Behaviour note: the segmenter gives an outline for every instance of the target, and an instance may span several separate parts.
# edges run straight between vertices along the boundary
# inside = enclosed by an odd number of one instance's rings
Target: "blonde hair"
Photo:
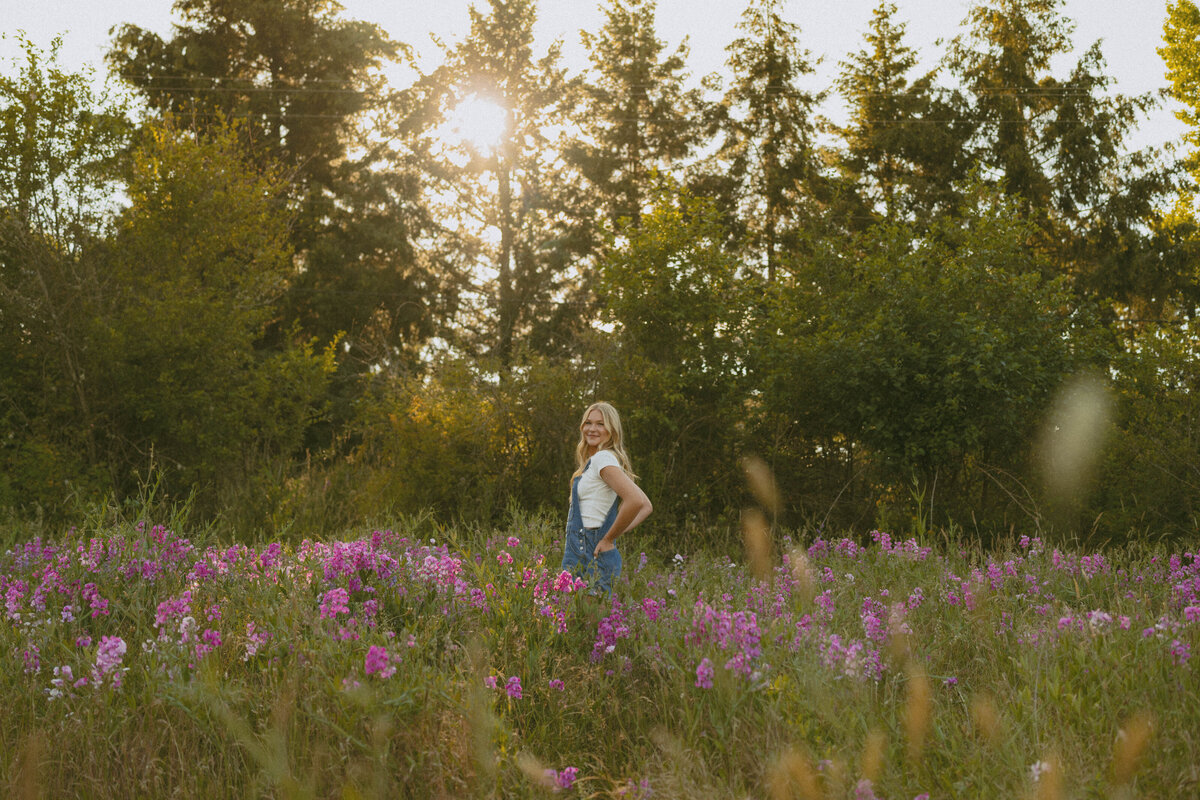
[[[618,412],[610,403],[601,401],[592,404],[583,412],[580,423],[580,438],[575,452],[576,466],[575,476],[581,474],[588,460],[586,441],[582,434],[583,425],[592,411],[596,410],[600,411],[604,424],[610,435],[609,440],[599,448],[610,450],[616,457],[621,468],[631,479],[636,480],[638,476],[633,472],[630,460],[624,446],[623,431]]]

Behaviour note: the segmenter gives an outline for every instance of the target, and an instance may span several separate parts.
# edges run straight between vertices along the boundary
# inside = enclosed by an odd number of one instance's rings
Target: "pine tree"
[[[798,81],[816,70],[810,53],[799,45],[799,27],[781,18],[781,0],[752,0],[737,26],[742,35],[728,47],[728,65],[734,75],[715,123],[722,136],[716,159],[728,169],[747,244],[761,265],[769,282],[774,280],[783,253],[796,248],[800,231],[819,216],[821,202],[829,199],[820,172],[815,111],[825,95],[800,88]]]
[[[1151,98],[1111,94],[1113,79],[1104,72],[1105,64],[1098,42],[1087,49],[1064,79],[1050,73],[1055,58],[1070,53],[1073,23],[1061,14],[1062,0],[980,0],[968,13],[965,32],[954,39],[947,54],[947,63],[970,97],[976,133],[969,146],[985,180],[995,182],[1018,201],[1018,207],[1038,224],[1041,232],[1034,244],[1050,252],[1058,268],[1074,276],[1078,290],[1101,297],[1144,294],[1152,284],[1137,277],[1138,263],[1147,257],[1150,244],[1143,232],[1169,185],[1168,177],[1146,153],[1127,153],[1124,141],[1140,115],[1152,104]]]
[[[644,206],[653,190],[654,173],[669,175],[694,149],[698,140],[697,115],[701,105],[699,91],[685,87],[687,47],[685,42],[670,54],[655,32],[655,0],[610,0],[604,8],[605,24],[597,34],[582,33],[592,67],[580,116],[583,137],[572,149],[571,155],[594,190],[603,214],[615,228],[623,220],[638,228]]]
[[[871,212],[889,221],[927,219],[955,203],[954,185],[968,172],[967,154],[964,145],[971,128],[958,120],[959,110],[954,107],[954,95],[936,88],[936,71],[909,79],[917,63],[917,52],[904,42],[906,23],[896,21],[896,4],[883,0],[874,10],[863,48],[843,62],[837,87],[849,105],[849,125],[838,130],[846,146],[839,159],[841,169],[855,181]]]
[[[493,272],[496,278],[479,287],[486,319],[473,327],[490,344],[485,346],[507,370],[521,347],[552,351],[572,328],[581,324],[580,315],[571,313],[569,269],[587,247],[588,237],[581,222],[579,179],[564,159],[561,132],[577,92],[561,64],[561,47],[556,43],[539,59],[533,52],[534,0],[490,0],[486,15],[472,6],[469,36],[449,51],[446,64],[428,78],[428,82],[441,87],[443,107],[449,109],[472,98],[487,98],[504,109],[504,132],[498,145],[489,152],[468,146],[464,166],[447,163],[445,169],[452,181],[453,212],[474,232],[483,270]]]
[[[200,129],[235,120],[242,128],[246,145],[264,163],[278,163],[290,172],[290,205],[294,215],[291,240],[298,266],[283,301],[275,336],[284,336],[293,323],[326,344],[344,335],[343,363],[356,371],[408,356],[433,329],[450,288],[434,266],[418,257],[416,243],[432,228],[418,175],[396,172],[401,153],[372,134],[369,116],[386,117],[394,107],[383,90],[379,67],[395,58],[402,49],[373,24],[342,19],[334,0],[176,0],[174,9],[181,18],[169,40],[130,24],[117,29],[108,60],[111,68],[139,92],[152,110],[179,118]],[[368,346],[368,340],[383,338],[381,346]]]

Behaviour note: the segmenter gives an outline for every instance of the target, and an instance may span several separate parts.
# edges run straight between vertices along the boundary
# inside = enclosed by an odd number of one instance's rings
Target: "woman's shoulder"
[[[594,454],[591,458],[591,467],[598,472],[608,466],[615,466],[620,468],[620,462],[617,456],[613,451],[605,449],[601,449]]]

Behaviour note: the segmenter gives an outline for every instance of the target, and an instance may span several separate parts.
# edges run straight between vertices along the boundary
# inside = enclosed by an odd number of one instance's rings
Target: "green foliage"
[[[1009,201],[983,193],[975,213],[961,220],[936,223],[925,237],[903,224],[873,227],[846,247],[830,242],[810,260],[796,264],[788,281],[772,294],[769,317],[755,337],[755,374],[772,427],[794,431],[793,436],[834,450],[837,460],[871,466],[865,499],[903,496],[914,475],[920,484],[933,483],[963,505],[954,512],[986,519],[998,510],[969,502],[980,500],[977,465],[1020,470],[1036,424],[1059,382],[1093,358],[1090,332],[1072,306],[1063,279],[1043,280],[1043,265],[1025,244],[1032,231]]]
[[[737,26],[742,35],[727,47],[732,80],[714,119],[719,141],[715,159],[728,175],[730,193],[722,198],[737,208],[736,229],[751,262],[760,268],[769,281],[774,279],[782,254],[795,251],[804,241],[803,231],[810,229],[829,193],[820,165],[816,139],[817,130],[816,109],[825,96],[801,88],[800,79],[816,71],[811,53],[800,46],[798,26],[783,19],[780,0],[751,0]]]
[[[173,7],[181,19],[168,40],[130,24],[117,29],[108,59],[111,68],[138,91],[152,111],[174,115],[201,130],[219,130],[234,120],[250,159],[285,169],[287,182],[278,188],[293,212],[287,239],[302,267],[274,303],[279,309],[270,337],[276,346],[288,337],[294,324],[323,346],[342,340],[342,370],[362,374],[373,364],[415,361],[414,351],[434,332],[454,293],[453,283],[440,274],[437,263],[419,256],[414,243],[438,226],[429,218],[423,194],[424,182],[406,156],[411,152],[397,129],[413,123],[404,117],[415,111],[384,88],[379,69],[397,58],[402,49],[374,24],[341,18],[341,6],[329,0],[178,0]]]
[[[837,87],[850,106],[849,125],[837,130],[845,148],[837,152],[838,166],[855,184],[864,202],[862,207],[851,209],[858,214],[873,214],[885,220],[926,220],[957,205],[959,185],[970,165],[965,139],[973,128],[969,121],[961,119],[951,94],[936,89],[934,72],[910,79],[909,75],[917,63],[918,53],[904,42],[906,24],[896,21],[897,6],[885,0],[875,8],[862,49],[843,63]],[[860,218],[847,224],[852,230],[864,227]]]
[[[133,25],[117,27],[107,61],[114,72],[143,94],[152,110],[194,120],[203,128],[222,128],[227,120],[240,120],[246,140],[253,143],[262,161],[277,163],[299,172],[298,194],[332,183],[337,161],[345,156],[353,117],[376,103],[370,72],[395,55],[396,47],[375,24],[340,19],[340,6],[328,0],[175,0],[172,8],[180,18],[169,40]]]
[[[4,419],[14,425],[1,450],[3,504],[64,515],[75,500],[113,491],[119,496],[136,491],[137,473],[157,467],[167,476],[164,489],[179,498],[199,491],[202,511],[214,514],[217,485],[236,486],[250,479],[267,459],[293,458],[318,407],[332,363],[303,344],[265,352],[257,347],[291,271],[287,213],[278,201],[281,185],[277,174],[261,174],[242,157],[233,130],[212,128],[213,139],[199,139],[168,124],[147,130],[125,161],[130,169],[122,190],[129,206],[120,212],[112,204],[113,174],[106,169],[116,158],[123,130],[117,110],[98,105],[83,77],[66,75],[30,48],[20,80],[5,80],[5,90],[26,103],[19,118],[40,133],[37,148],[14,148],[2,171],[12,192],[0,219],[0,300]],[[45,98],[44,106],[27,105],[32,97]]]
[[[0,74],[0,204],[31,230],[56,242],[58,246],[72,253],[102,228],[106,216],[112,212],[111,197],[117,182],[120,157],[127,143],[129,128],[124,107],[93,86],[91,73],[67,73],[57,64],[61,39],[54,39],[49,52],[42,51],[26,38],[17,37],[25,58],[16,66],[16,75]]]
[[[1126,352],[1117,361],[1118,412],[1113,426],[1098,490],[1088,508],[1098,538],[1109,539],[1168,537],[1194,532],[1200,522],[1200,374],[1197,339],[1191,324],[1181,321],[1176,324],[1150,327],[1133,335]]]
[[[595,337],[599,395],[616,403],[629,430],[635,467],[658,510],[684,518],[728,511],[739,496],[740,476],[736,469],[738,433],[744,413],[743,333],[752,281],[741,278],[737,257],[723,248],[724,232],[718,210],[710,201],[664,188],[639,229],[629,229],[600,266],[597,287],[613,332]]]
[[[57,64],[58,41],[47,54],[23,39],[24,60],[14,65],[16,73],[0,75],[0,415],[5,433],[0,444],[0,504],[54,516],[76,496],[94,498],[107,483],[98,450],[92,382],[99,376],[90,359],[91,333],[105,293],[105,281],[93,258],[94,243],[108,230],[121,157],[129,132],[122,107],[94,89],[87,75],[67,73]]]
[[[424,378],[413,376],[378,385],[363,406],[357,429],[359,443],[352,458],[331,472],[354,475],[349,501],[355,519],[369,519],[384,512],[413,513],[428,510],[440,518],[492,523],[514,508],[565,508],[573,464],[571,459],[586,378],[579,370],[528,355],[501,380],[468,361],[446,361]]]
[[[1177,111],[1176,116],[1191,127],[1185,138],[1194,146],[1200,143],[1200,115],[1200,46],[1197,34],[1200,30],[1200,10],[1193,0],[1176,0],[1167,4],[1167,14],[1163,28],[1163,45],[1157,51],[1167,65],[1167,77],[1171,84],[1172,95],[1187,107]]]
[[[595,189],[603,217],[613,226],[639,225],[655,173],[666,176],[699,144],[698,114],[702,105],[698,91],[685,88],[687,45],[681,45],[672,53],[665,53],[665,45],[655,34],[655,0],[612,0],[604,7],[605,25],[597,34],[582,33],[591,65],[590,81],[582,88],[586,98],[579,112],[582,135],[568,152],[568,157],[580,163],[582,172]]]
[[[1055,60],[1071,52],[1072,22],[1062,14],[1062,0],[980,0],[970,8],[963,31],[950,45],[945,61],[969,96],[958,112],[973,123],[974,134],[967,143],[970,160],[979,164],[980,176],[1004,190],[1043,231],[1037,243],[1051,254],[1051,265],[1058,272],[1072,275],[1079,293],[1099,300],[1117,296],[1142,296],[1134,276],[1138,259],[1150,248],[1144,229],[1172,188],[1171,168],[1160,165],[1151,153],[1127,153],[1125,142],[1137,119],[1154,104],[1150,96],[1130,97],[1110,92],[1114,79],[1105,73],[1106,65],[1098,42],[1087,48],[1065,77],[1051,74]]]
[[[536,53],[534,0],[493,0],[470,10],[471,33],[444,48],[444,64],[398,92],[386,86],[381,69],[408,53],[373,24],[345,19],[331,0],[177,0],[171,35],[119,27],[107,62],[145,101],[136,138],[125,108],[56,64],[57,41],[46,54],[22,39],[23,57],[0,81],[0,505],[26,515],[65,515],[82,500],[132,497],[149,469],[170,497],[193,497],[197,512],[243,531],[334,530],[384,512],[491,520],[513,510],[561,506],[578,411],[591,399],[610,399],[623,411],[635,464],[665,523],[729,519],[745,501],[738,465],[747,454],[764,458],[785,490],[784,521],[831,520],[857,529],[891,519],[972,521],[979,535],[1040,514],[1030,440],[1056,388],[1081,367],[1113,376],[1120,403],[1099,485],[1077,504],[1105,537],[1151,530],[1174,535],[1195,524],[1192,438],[1170,433],[1191,418],[1191,325],[1198,299],[1194,198],[1174,185],[1182,173],[1154,152],[1126,152],[1125,139],[1152,99],[1114,94],[1098,44],[1060,73],[1073,30],[1061,0],[977,0],[937,70],[919,76],[894,3],[879,2],[860,51],[845,60],[837,87],[850,106],[845,129],[824,128],[815,113],[825,96],[806,86],[816,65],[780,0],[751,0],[728,52],[729,81],[687,88],[687,46],[670,51],[655,33],[654,0],[611,0],[599,31],[583,33],[592,69],[569,75],[558,43]],[[1162,52],[1188,124],[1196,124],[1196,4],[1171,2]],[[473,96],[502,106],[507,130],[497,148],[453,139],[452,112]],[[677,180],[691,192],[655,186]]]
[[[577,97],[575,81],[568,77],[561,61],[561,43],[552,44],[540,58],[532,47],[537,4],[531,0],[491,1],[483,9],[470,8],[471,27],[468,36],[447,53],[446,63],[427,78],[447,112],[473,96],[496,103],[504,112],[504,135],[493,150],[467,144],[457,152],[449,152],[440,168],[448,177],[447,193],[454,199],[445,210],[447,222],[467,230],[470,269],[495,275],[493,279],[474,281],[478,307],[470,309],[481,319],[464,324],[458,338],[464,350],[494,356],[506,369],[520,352],[560,353],[584,321],[575,311],[579,287],[571,266],[592,245],[594,223],[587,218],[579,174],[563,158],[565,130]]]
[[[108,464],[124,477],[153,460],[163,469],[174,492],[197,488],[206,493],[219,485],[235,485],[251,477],[262,458],[294,456],[320,403],[333,365],[331,350],[318,358],[307,343],[275,352],[258,350],[255,346],[272,317],[271,303],[283,292],[291,267],[286,212],[276,200],[281,186],[275,174],[257,172],[239,154],[236,130],[214,131],[213,138],[197,138],[168,124],[151,132],[134,156],[134,168],[127,191],[131,202],[104,257],[111,280],[105,319],[97,331],[94,347],[104,370],[96,379],[110,449]]]

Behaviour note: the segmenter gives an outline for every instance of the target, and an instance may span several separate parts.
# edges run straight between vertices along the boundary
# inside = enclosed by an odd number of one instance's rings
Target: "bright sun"
[[[465,140],[481,151],[493,151],[499,144],[506,132],[507,126],[507,114],[504,108],[491,99],[478,95],[470,95],[455,107],[450,120],[452,129]]]

